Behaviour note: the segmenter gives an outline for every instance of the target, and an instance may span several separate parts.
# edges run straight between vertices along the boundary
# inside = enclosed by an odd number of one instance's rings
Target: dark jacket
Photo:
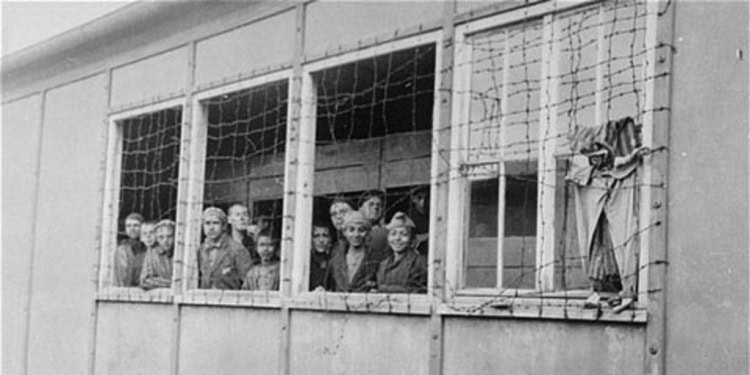
[[[376,275],[380,259],[377,256],[369,247],[365,247],[365,255],[351,281],[349,280],[346,257],[349,250],[339,251],[334,254],[330,262],[328,273],[329,282],[332,283],[333,290],[340,292],[367,292],[371,289],[375,288]]]
[[[209,243],[207,239],[200,247],[198,253],[198,263],[200,274],[199,288],[203,289],[240,289],[243,282],[243,278],[251,266],[251,259],[246,249],[240,244],[224,233],[221,238],[215,243]],[[211,251],[217,251],[213,265],[211,263]]]
[[[314,250],[311,251],[310,263],[309,290],[313,290],[319,286],[321,286],[327,290],[331,290],[332,286],[328,280],[327,276],[330,262],[330,253],[321,253]]]
[[[424,257],[418,254],[415,250],[407,249],[403,257],[396,262],[394,255],[390,256],[381,262],[377,274],[377,288],[378,292],[391,293],[425,293],[427,284],[427,263]]]

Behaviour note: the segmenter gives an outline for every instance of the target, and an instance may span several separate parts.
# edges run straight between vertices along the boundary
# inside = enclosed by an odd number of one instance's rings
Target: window
[[[525,10],[516,17],[500,15],[458,27],[457,49],[454,91],[454,141],[452,147],[451,214],[449,244],[456,252],[448,255],[448,282],[457,294],[534,295],[541,293],[585,296],[592,289],[606,297],[636,298],[638,293],[639,235],[639,196],[641,188],[643,146],[641,124],[644,112],[646,3],[634,1],[610,1],[555,14],[553,9]]]
[[[199,123],[196,132],[196,149],[195,175],[202,176],[198,204],[192,210],[191,244],[189,257],[188,288],[227,290],[252,290],[275,291],[279,289],[280,273],[280,247],[286,148],[289,81],[277,74],[241,85],[248,87],[233,91],[229,88],[223,88],[221,93],[203,93],[199,99]]]
[[[172,105],[164,109],[133,115],[121,115],[113,117],[110,135],[109,156],[109,175],[107,179],[106,207],[103,242],[108,251],[104,251],[102,286],[151,289],[158,288],[163,289],[171,286],[177,210],[181,141],[181,107]]]
[[[430,36],[429,42],[405,41],[351,56],[344,56],[345,63],[333,59],[307,67],[308,93],[314,98],[307,106],[308,121],[316,130],[309,135],[315,146],[308,155],[314,160],[309,171],[314,180],[308,232],[296,238],[302,238],[301,255],[307,265],[301,272],[300,291],[317,290],[351,293],[365,292],[423,294],[427,288],[427,259],[429,255],[429,199],[432,163],[432,135],[435,92],[436,48],[434,36]],[[363,258],[357,259],[361,241],[346,234],[351,219],[358,224],[366,222]],[[386,227],[392,222],[410,228],[402,237],[390,239]],[[329,240],[327,248],[315,243],[321,232],[328,233]],[[362,213],[358,219],[350,212]]]

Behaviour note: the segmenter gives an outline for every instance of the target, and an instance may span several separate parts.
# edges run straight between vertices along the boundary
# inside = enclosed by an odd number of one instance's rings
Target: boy
[[[255,241],[253,235],[249,235],[248,231],[250,224],[250,218],[248,206],[237,202],[228,209],[228,221],[231,231],[230,231],[232,239],[241,244],[247,251],[253,264],[260,262],[256,249]]]
[[[169,288],[171,285],[173,266],[174,240],[175,223],[171,220],[165,219],[156,224],[150,231],[155,231],[157,246],[150,246],[146,253],[140,278],[140,285],[143,289],[148,290],[156,288]],[[147,230],[147,226],[145,223],[141,231]]]
[[[203,228],[206,238],[198,250],[198,266],[200,274],[199,283],[199,288],[206,289],[239,289],[242,285],[242,278],[251,266],[251,260],[245,248],[225,233],[227,222],[227,217],[223,210],[216,207],[210,207],[204,210],[202,218]]]
[[[377,253],[382,253],[385,258],[388,244],[387,241],[387,232],[381,222],[383,218],[384,210],[384,198],[385,194],[379,190],[371,190],[362,194],[359,203],[359,210],[365,218],[369,220],[371,224],[370,239],[369,245],[371,249]]]
[[[425,258],[417,253],[412,247],[415,237],[416,226],[412,220],[402,212],[397,212],[387,226],[388,232],[388,241],[392,254],[380,263],[377,275],[377,291],[388,293],[425,293],[427,281],[427,267]]]
[[[332,241],[330,228],[326,225],[317,221],[313,223],[312,240],[312,246],[310,258],[309,290],[314,290],[319,287],[325,289],[329,288],[326,281],[326,275],[331,254]]]
[[[141,226],[144,221],[143,216],[138,213],[130,213],[125,220],[125,230],[128,238],[121,242],[115,250],[113,266],[113,282],[114,286],[127,287],[133,287],[138,286],[139,279],[146,250],[145,246],[140,241],[140,236]]]
[[[347,244],[343,232],[344,228],[343,227],[345,216],[350,212],[354,210],[352,204],[344,198],[339,197],[334,199],[331,204],[329,211],[331,222],[336,230],[336,237],[331,254],[346,250]]]
[[[257,238],[257,248],[260,258],[260,263],[252,267],[246,274],[243,289],[248,290],[279,290],[280,272],[280,262],[275,259],[275,243],[269,231],[263,231],[258,233]]]
[[[330,262],[329,277],[334,286],[334,290],[338,292],[365,292],[374,288],[378,264],[381,259],[377,257],[376,253],[369,248],[368,243],[371,227],[371,220],[367,219],[359,211],[353,211],[348,213],[344,221],[344,234],[348,243],[346,250],[334,254]]]

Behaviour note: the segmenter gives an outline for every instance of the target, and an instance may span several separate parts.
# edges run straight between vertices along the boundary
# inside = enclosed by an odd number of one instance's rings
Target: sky
[[[2,56],[18,51],[88,22],[128,4],[128,1],[117,0],[113,1],[106,1],[102,0],[85,2],[79,1],[53,1],[49,0],[43,1],[13,1],[1,0],[0,10],[2,14],[1,30],[2,34]]]

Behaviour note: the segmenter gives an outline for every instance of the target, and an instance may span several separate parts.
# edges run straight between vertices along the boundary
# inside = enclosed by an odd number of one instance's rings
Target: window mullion
[[[504,31],[503,62],[503,68],[500,109],[501,110],[499,132],[500,157],[501,161],[499,167],[498,210],[498,226],[497,231],[498,235],[497,254],[497,288],[503,288],[503,268],[504,270],[503,252],[505,220],[505,201],[506,179],[505,153],[506,143],[505,135],[507,123],[509,86],[510,50],[510,44],[507,30]]]
[[[185,290],[197,288],[197,280],[198,274],[196,252],[200,245],[201,223],[201,218],[203,202],[208,122],[208,111],[199,100],[194,100],[190,134],[191,139],[190,158],[187,201],[185,244],[183,259],[184,264],[182,277],[184,281],[182,285]]]
[[[543,34],[541,71],[540,116],[539,139],[541,148],[538,161],[538,212],[537,216],[536,277],[537,290],[549,291],[554,288],[554,228],[556,163],[554,155],[556,142],[557,71],[558,59],[558,49],[554,37],[554,19],[552,15],[546,15],[543,21]]]

